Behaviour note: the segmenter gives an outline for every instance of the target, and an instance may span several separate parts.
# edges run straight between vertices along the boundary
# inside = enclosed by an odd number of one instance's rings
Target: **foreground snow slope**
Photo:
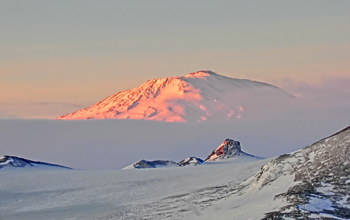
[[[226,120],[232,118],[241,118],[245,111],[246,104],[251,109],[257,111],[261,111],[263,107],[269,106],[270,110],[276,105],[280,105],[282,101],[289,100],[292,96],[278,87],[265,83],[242,79],[231,78],[219,75],[211,71],[199,71],[184,76],[149,80],[137,88],[120,92],[107,98],[92,106],[73,113],[61,116],[57,118],[65,120],[72,119],[102,119],[106,118],[121,119],[140,119],[173,122],[193,122],[211,120]]]
[[[88,171],[78,170],[57,170],[53,171],[45,170],[1,170],[0,175],[0,193],[1,197],[0,204],[0,219],[12,220],[33,219],[124,219],[123,215],[133,210],[138,213],[132,219],[142,219],[143,211],[157,210],[161,205],[165,205],[165,209],[181,214],[197,213],[196,206],[192,203],[193,199],[209,199],[208,194],[225,187],[229,183],[237,185],[253,174],[259,171],[261,166],[267,162],[267,160],[251,162],[241,158],[198,166],[135,170]],[[182,208],[189,211],[181,212]],[[150,215],[156,214],[150,211]]]

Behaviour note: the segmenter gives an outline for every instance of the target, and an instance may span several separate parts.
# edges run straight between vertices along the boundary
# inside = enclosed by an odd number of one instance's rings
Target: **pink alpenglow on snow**
[[[67,115],[60,116],[56,119],[69,120],[100,119],[134,119],[151,120],[171,122],[193,122],[219,120],[225,120],[244,117],[247,112],[242,109],[257,108],[263,103],[267,103],[265,99],[269,99],[269,102],[278,103],[282,100],[284,100],[294,97],[286,92],[275,86],[265,83],[242,79],[231,78],[214,73],[214,72],[205,70],[192,73],[182,76],[150,80],[136,88],[119,92],[92,106]]]

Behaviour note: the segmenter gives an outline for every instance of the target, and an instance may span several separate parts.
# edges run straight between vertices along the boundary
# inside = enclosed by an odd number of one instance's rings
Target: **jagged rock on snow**
[[[246,153],[241,150],[240,142],[232,140],[233,139],[226,139],[217,149],[213,150],[211,154],[205,159],[205,161],[210,162],[218,160],[226,159],[236,157],[250,157],[258,159],[262,159],[264,158],[254,156]]]

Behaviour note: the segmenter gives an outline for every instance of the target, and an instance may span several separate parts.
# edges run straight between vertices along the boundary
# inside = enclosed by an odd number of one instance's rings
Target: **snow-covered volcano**
[[[102,119],[106,118],[115,119],[137,119],[152,120],[172,122],[193,122],[209,120],[224,120],[232,118],[241,118],[247,109],[253,108],[257,111],[264,106],[271,104],[278,104],[283,100],[293,97],[286,92],[275,86],[265,83],[242,79],[229,78],[215,73],[211,71],[198,71],[184,76],[149,80],[137,88],[120,92],[107,98],[100,102],[90,107],[73,113],[58,117],[57,119]]]

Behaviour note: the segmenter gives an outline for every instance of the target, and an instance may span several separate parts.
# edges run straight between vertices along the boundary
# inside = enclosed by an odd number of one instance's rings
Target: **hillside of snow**
[[[96,171],[88,170],[19,170],[9,169],[0,171],[1,182],[0,219],[100,219],[156,219],[231,219],[235,220],[248,219],[350,219],[350,160],[350,127],[337,133],[300,150],[271,159],[250,161],[251,157],[237,157],[197,166],[176,167],[155,169],[107,170]]]
[[[107,98],[100,102],[88,108],[56,118],[65,120],[72,119],[136,119],[151,120],[173,122],[194,122],[210,120],[225,120],[233,118],[241,118],[248,111],[259,111],[268,106],[272,109],[275,105],[279,105],[284,101],[288,100],[293,96],[275,86],[265,83],[242,79],[229,78],[215,73],[211,71],[199,71],[184,76],[149,80],[137,88],[120,92]]]

